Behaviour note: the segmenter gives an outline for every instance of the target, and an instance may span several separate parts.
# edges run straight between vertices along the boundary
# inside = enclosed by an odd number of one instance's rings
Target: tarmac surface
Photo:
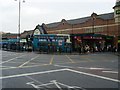
[[[72,55],[64,54],[60,55],[50,54],[40,54],[33,52],[15,52],[1,51],[2,61],[0,61],[0,70],[2,71],[2,75],[0,76],[0,80],[2,83],[2,88],[9,88],[9,90],[11,90],[14,88],[18,88],[22,90],[26,88],[29,88],[37,90],[48,90],[54,88],[58,90],[65,90],[63,89],[72,90],[87,90],[91,89],[98,90],[98,89],[102,90],[118,90],[119,86],[120,80],[118,80],[118,56],[112,53],[97,53],[78,55]]]

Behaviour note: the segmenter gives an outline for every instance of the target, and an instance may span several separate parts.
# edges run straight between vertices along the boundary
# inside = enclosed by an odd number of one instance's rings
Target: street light
[[[20,50],[20,31],[21,21],[20,17],[21,19],[21,0],[19,0],[19,14],[18,27],[18,50]],[[23,0],[23,3],[25,3],[25,0]],[[14,0],[16,1],[18,0]]]

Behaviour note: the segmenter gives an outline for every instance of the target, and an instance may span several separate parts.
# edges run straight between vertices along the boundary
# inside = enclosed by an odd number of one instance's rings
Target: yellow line
[[[75,63],[68,55],[64,55],[73,63]]]
[[[49,62],[50,66],[52,64],[54,59],[54,54],[50,60],[50,64]]]

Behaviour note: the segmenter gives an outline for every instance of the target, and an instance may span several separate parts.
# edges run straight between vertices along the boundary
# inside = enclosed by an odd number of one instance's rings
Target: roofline
[[[79,18],[66,20],[65,18],[66,22],[74,20],[86,18],[90,17],[92,16],[87,16],[85,17]],[[107,15],[108,14],[112,14],[113,13],[114,15],[114,12],[110,12],[110,13],[98,14],[96,15],[98,16]],[[45,24],[47,28],[48,27],[49,28],[47,25],[59,23],[61,23],[61,22],[63,19],[61,21],[57,22],[56,22]],[[74,24],[68,23],[69,24],[73,25]]]

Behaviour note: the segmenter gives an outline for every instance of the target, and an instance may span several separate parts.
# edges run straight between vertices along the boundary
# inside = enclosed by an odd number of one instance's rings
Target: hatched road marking
[[[68,55],[64,55],[73,63],[75,63]]]
[[[8,60],[0,63],[1,64],[8,62],[21,57],[24,56],[25,56],[25,54],[20,56],[19,56]]]
[[[26,64],[35,59],[40,56],[39,55],[35,56],[35,57],[31,59],[19,66],[17,67],[22,67]]]
[[[51,64],[41,64],[39,65],[33,65],[20,67],[12,67],[6,68],[2,68],[2,70],[10,69],[14,69],[23,68],[27,68],[36,67],[43,66],[47,66]],[[0,69],[1,69],[1,68],[0,67]]]

